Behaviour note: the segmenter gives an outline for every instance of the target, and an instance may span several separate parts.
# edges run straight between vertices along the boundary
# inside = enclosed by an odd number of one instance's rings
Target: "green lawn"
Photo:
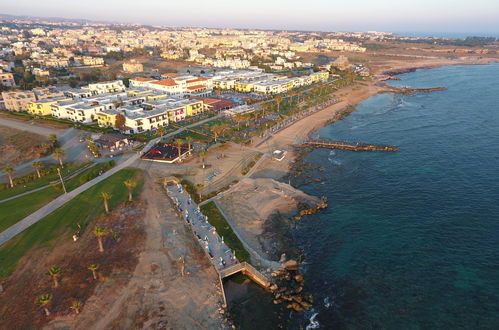
[[[241,262],[250,262],[250,255],[244,247],[242,243],[239,239],[235,234],[229,224],[220,212],[218,208],[214,202],[210,202],[200,207],[202,213],[208,217],[208,222],[215,227],[219,235],[223,237],[225,243],[230,249],[234,250],[237,258]],[[1,263],[1,257],[0,260]]]
[[[24,184],[20,184],[16,185],[12,188],[5,189],[0,191],[0,200],[4,199],[38,188],[47,185],[53,181],[59,180],[59,177],[57,173],[50,173],[40,178]],[[61,172],[64,177],[66,177],[71,174],[89,164],[90,163],[84,163],[80,164],[71,164],[65,165],[64,169]]]
[[[5,230],[25,217],[39,209],[60,195],[62,193],[51,187],[49,187],[40,191],[2,203],[0,203],[0,232]]]
[[[139,183],[134,190],[134,195],[141,191],[143,182],[142,171],[131,169],[125,169],[120,171],[103,181],[90,188],[54,212],[20,234],[4,245],[0,246],[0,278],[6,277],[14,271],[18,261],[28,251],[33,248],[50,248],[54,246],[58,240],[70,240],[72,233],[76,231],[78,222],[85,230],[94,219],[104,212],[103,203],[99,193],[105,191],[113,195],[108,204],[111,209],[120,203],[126,201],[128,194],[127,190],[122,183],[128,179],[134,179]]]
[[[0,233],[11,226],[50,202],[62,194],[64,189],[59,185],[48,187],[44,189],[0,204]],[[82,184],[80,180],[81,177],[90,173],[97,173],[105,168],[105,163],[100,163],[83,172],[65,183],[68,192],[74,190]]]

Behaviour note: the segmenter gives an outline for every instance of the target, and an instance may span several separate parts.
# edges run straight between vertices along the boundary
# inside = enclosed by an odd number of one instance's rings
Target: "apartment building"
[[[30,91],[11,91],[9,92],[2,92],[2,96],[4,101],[4,105],[6,109],[11,111],[18,112],[22,112],[27,111],[29,104],[37,100],[36,99],[34,92]]]
[[[84,90],[88,90],[93,94],[91,95],[96,95],[110,93],[124,92],[126,89],[125,85],[124,85],[122,80],[114,80],[116,81],[102,82],[89,84],[88,86],[83,88]]]
[[[16,87],[16,85],[13,74],[11,73],[1,72],[0,70],[0,84],[5,87]]]

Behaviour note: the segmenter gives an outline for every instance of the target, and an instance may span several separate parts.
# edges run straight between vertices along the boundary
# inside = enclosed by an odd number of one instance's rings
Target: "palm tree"
[[[11,167],[8,167],[4,169],[4,174],[5,172],[8,176],[11,188],[15,187],[14,186],[13,177],[12,179],[12,174],[14,171],[15,170]]]
[[[161,139],[163,136],[164,134],[165,136],[166,131],[164,127],[159,127],[157,130],[157,134],[160,135]]]
[[[40,170],[43,166],[43,165],[40,161],[36,161],[32,163],[32,165],[34,168],[37,174],[38,179],[39,178],[41,177]]]
[[[238,131],[240,130],[240,126],[241,122],[243,122],[245,119],[243,115],[239,113],[237,114],[236,114],[234,119],[238,126]]]
[[[277,106],[277,112],[280,112],[280,105],[282,101],[282,97],[280,96],[276,96],[274,99],[275,102]]]
[[[214,135],[215,142],[217,142],[218,135],[220,134],[221,130],[221,126],[216,124],[211,127],[211,131]]]
[[[262,113],[262,118],[265,117],[265,114],[268,109],[269,111],[269,105],[268,103],[265,103],[261,104],[261,108],[260,106]]]
[[[56,134],[50,134],[47,139],[48,139],[49,142],[55,147],[58,141]]]
[[[66,155],[66,153],[60,148],[56,148],[54,151],[54,159],[58,160],[61,166],[61,168],[65,168],[64,167],[62,160]]]
[[[47,293],[40,296],[36,299],[35,303],[42,307],[44,309],[46,316],[50,316],[50,311],[49,311],[47,306],[48,304],[52,299],[52,295]]]
[[[54,286],[54,288],[57,288],[59,284],[58,279],[61,275],[61,271],[60,267],[55,266],[51,266],[53,267],[50,267],[47,273],[47,275],[51,276],[53,280]]]
[[[90,264],[88,268],[92,273],[94,280],[97,280],[97,275],[96,271],[98,270],[99,266],[99,264]]]
[[[178,159],[180,163],[181,160],[181,147],[184,142],[182,139],[176,139],[175,142],[177,145],[178,155]]]
[[[204,149],[199,152],[199,155],[202,161],[202,168],[205,169],[205,158],[207,157],[207,153]]]
[[[129,179],[125,181],[124,180],[124,185],[127,187],[128,191],[129,199],[128,199],[130,203],[132,200],[132,195],[133,187],[134,189],[137,185],[137,182],[133,180]]]
[[[108,203],[109,199],[113,196],[110,193],[106,192],[101,192],[101,196],[103,199],[105,211],[107,213],[109,213],[109,207]]]
[[[188,152],[190,156],[191,153],[191,146],[193,139],[192,137],[188,136],[187,138],[186,136],[186,140],[188,143]]]
[[[219,148],[221,151],[221,158],[225,158],[225,153],[224,155],[225,150],[227,150],[229,146],[227,143],[224,143],[220,145]]]
[[[79,314],[80,312],[81,307],[82,305],[80,301],[74,300],[76,301],[73,301],[71,305],[71,309],[76,313],[74,314]]]
[[[97,237],[99,249],[100,252],[104,252],[103,242],[102,240],[103,236],[107,235],[108,234],[108,230],[104,227],[96,226],[93,232],[96,237]]]

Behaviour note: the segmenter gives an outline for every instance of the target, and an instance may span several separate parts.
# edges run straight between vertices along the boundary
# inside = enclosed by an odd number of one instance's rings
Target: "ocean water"
[[[449,90],[411,95],[380,94],[359,104],[356,111],[346,118],[320,130],[314,135],[333,139],[396,145],[401,149],[397,152],[355,152],[336,150],[314,150],[305,158],[306,162],[320,165],[324,171],[313,170],[314,176],[327,179],[322,183],[313,182],[300,186],[305,192],[328,197],[330,207],[321,213],[304,218],[293,233],[295,241],[304,249],[307,287],[314,295],[316,305],[303,322],[308,328],[343,329],[499,329],[499,64],[483,66],[451,66],[400,75],[401,81],[391,81],[395,85],[406,85],[418,88],[444,86]]]

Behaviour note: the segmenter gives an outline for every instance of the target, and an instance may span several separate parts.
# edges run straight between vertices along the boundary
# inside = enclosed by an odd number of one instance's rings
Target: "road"
[[[62,149],[65,151],[66,155],[65,161],[74,162],[79,162],[88,161],[90,153],[89,154],[85,143],[80,143],[79,140],[80,135],[84,133],[83,131],[73,128],[62,129],[40,126],[26,122],[5,118],[0,116],[0,125],[45,136],[52,134],[56,134]],[[30,173],[33,169],[32,164],[34,160],[19,165],[14,168],[16,176],[17,177]],[[50,155],[36,160],[44,163],[57,164],[57,161]],[[0,173],[0,179],[6,176],[4,173]],[[41,143],[45,141],[40,141]]]

